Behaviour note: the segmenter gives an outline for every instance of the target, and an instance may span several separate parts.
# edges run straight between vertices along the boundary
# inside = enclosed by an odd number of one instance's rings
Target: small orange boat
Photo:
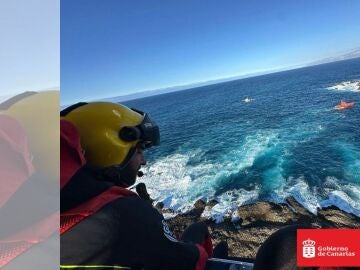
[[[346,109],[351,107],[356,103],[354,102],[349,102],[341,101],[341,103],[335,106],[335,109],[340,110]]]

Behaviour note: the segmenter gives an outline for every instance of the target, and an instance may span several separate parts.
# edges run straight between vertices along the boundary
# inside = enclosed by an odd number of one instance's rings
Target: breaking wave
[[[327,88],[330,90],[334,90],[347,91],[352,91],[359,92],[360,90],[360,80],[354,80],[350,81],[345,81],[337,84]]]

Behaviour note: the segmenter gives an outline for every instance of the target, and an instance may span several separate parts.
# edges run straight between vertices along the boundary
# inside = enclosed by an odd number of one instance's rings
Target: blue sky
[[[0,98],[9,96],[28,90],[59,89],[60,83],[60,5],[59,0],[0,0],[0,72],[1,76],[0,85]]]
[[[360,46],[360,28],[358,12],[360,8],[360,1],[353,0],[341,1],[333,0],[303,1],[264,1],[164,0],[149,1],[145,0],[61,0],[61,92],[62,104],[86,100],[130,94],[136,92],[217,79],[305,64],[319,59],[333,56]]]

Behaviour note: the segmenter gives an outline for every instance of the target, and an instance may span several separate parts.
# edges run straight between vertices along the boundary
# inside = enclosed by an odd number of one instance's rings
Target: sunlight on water
[[[346,211],[359,215],[360,203],[360,108],[360,93],[355,91],[328,91],[331,87],[343,82],[360,80],[355,74],[360,74],[360,60],[353,60],[241,80],[174,93],[132,101],[129,105],[149,112],[160,125],[162,136],[162,145],[150,151],[144,177],[140,180],[145,182],[151,195],[155,200],[176,211],[185,211],[191,208],[196,200],[201,199],[207,200],[216,199],[219,203],[212,208],[205,211],[204,216],[220,221],[226,216],[232,216],[237,206],[261,200],[284,202],[285,197],[292,196],[311,212],[316,213],[317,208],[329,205],[335,205]],[[354,101],[356,105],[350,109],[340,112],[333,109],[342,99]],[[247,96],[252,102],[243,102]]]

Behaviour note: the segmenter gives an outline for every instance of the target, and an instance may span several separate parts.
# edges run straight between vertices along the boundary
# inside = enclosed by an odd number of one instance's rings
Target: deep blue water
[[[147,184],[153,197],[175,209],[183,210],[190,206],[197,198],[216,198],[221,202],[217,207],[219,213],[231,212],[237,205],[251,202],[261,199],[281,202],[286,196],[293,195],[313,212],[319,206],[335,204],[356,214],[360,214],[360,91],[332,90],[328,88],[346,81],[360,80],[360,58],[260,76],[207,86],[130,101],[126,104],[149,113],[161,128],[161,145],[147,152],[148,165],[142,180]],[[346,110],[338,111],[333,108],[340,100],[355,101],[355,106]],[[250,98],[252,102],[243,102],[246,97]]]

